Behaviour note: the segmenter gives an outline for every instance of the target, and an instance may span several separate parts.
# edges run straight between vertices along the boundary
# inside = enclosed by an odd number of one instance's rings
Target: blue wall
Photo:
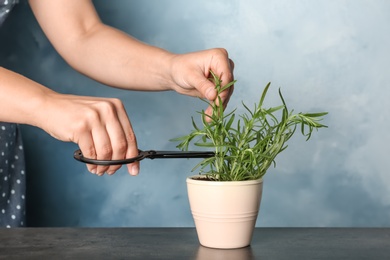
[[[309,143],[298,136],[291,141],[289,149],[277,159],[277,168],[269,170],[266,176],[258,226],[390,226],[390,163],[387,146],[390,142],[388,114],[390,93],[390,33],[390,2],[386,0],[294,1],[285,0],[273,1],[252,0],[190,1],[171,0],[167,1],[102,1],[94,1],[103,21],[149,43],[179,53],[221,46],[227,48],[236,65],[235,74],[238,82],[229,108],[238,107],[243,99],[248,105],[256,101],[264,85],[270,80],[273,86],[268,102],[277,100],[277,90],[280,86],[289,105],[297,111],[330,111],[326,122],[330,127],[315,134]],[[143,161],[140,176],[130,177],[124,169],[113,176],[98,177],[89,174],[82,164],[73,160],[72,155],[77,145],[56,141],[42,130],[22,125],[28,168],[28,225],[36,226],[193,226],[186,195],[185,178],[190,175],[196,160]],[[105,87],[73,71],[55,52],[39,28],[27,3],[21,2],[0,30],[0,65],[13,69],[59,92],[86,95],[118,97],[123,100],[136,132],[140,149],[176,149],[169,139],[186,133],[191,127],[190,117],[203,107],[203,102],[170,92],[158,93],[129,92]]]

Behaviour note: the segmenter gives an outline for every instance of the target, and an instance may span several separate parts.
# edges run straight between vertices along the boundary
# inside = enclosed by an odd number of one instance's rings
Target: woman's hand
[[[103,160],[112,160],[130,158],[138,155],[138,151],[136,138],[124,107],[120,99],[88,97],[51,93],[47,98],[44,107],[44,111],[40,127],[57,139],[64,141],[70,141],[78,144],[84,156],[88,158]],[[98,175],[102,175],[106,173],[110,175],[115,173],[121,167],[120,165],[106,166],[87,165],[89,171]],[[139,161],[128,165],[128,170],[131,175],[137,175],[139,171]]]
[[[176,55],[172,58],[171,73],[173,83],[173,89],[179,93],[191,96],[194,96],[207,99],[212,102],[217,99],[217,93],[215,89],[215,85],[209,80],[210,76],[210,69],[215,74],[221,78],[223,86],[234,80],[233,72],[234,68],[234,62],[228,57],[228,53],[225,49],[219,48],[184,54]],[[226,107],[231,95],[232,95],[234,88],[233,86],[220,94],[224,107]],[[206,111],[207,114],[211,115],[211,106]]]

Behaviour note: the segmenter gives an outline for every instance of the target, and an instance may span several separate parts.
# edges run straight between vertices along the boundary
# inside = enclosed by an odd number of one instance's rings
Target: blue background
[[[271,1],[256,0],[184,1],[177,0],[157,1],[93,1],[103,21],[126,32],[143,41],[179,53],[215,47],[225,47],[236,64],[235,75],[238,81],[229,108],[239,107],[238,112],[242,111],[241,100],[250,105],[257,101],[266,82],[272,82],[267,104],[274,105],[278,100],[277,89],[281,87],[289,107],[299,111],[329,111],[325,122],[330,128],[315,133],[311,141],[306,143],[301,135],[294,137],[288,149],[277,158],[277,167],[269,170],[264,181],[264,191],[257,226],[308,226],[321,227],[336,226],[390,226],[390,183],[388,149],[390,141],[388,114],[389,110],[390,54],[390,2],[385,0],[367,1],[363,0]],[[41,130],[30,126],[22,126],[27,160],[28,192],[28,226],[97,226],[160,227],[193,226],[186,194],[185,178],[190,175],[196,160],[146,160],[142,162],[140,176],[130,177],[123,168],[113,176],[98,177],[88,173],[84,165],[73,160],[72,155],[77,145],[57,141]],[[0,65],[18,72],[59,92],[86,95],[118,97],[123,101],[130,117],[141,149],[175,149],[175,144],[168,139],[185,134],[191,129],[191,116],[204,107],[204,102],[171,92],[155,93],[132,92],[109,88],[93,81],[72,70],[54,50],[40,29],[27,3],[21,1],[0,30]]]

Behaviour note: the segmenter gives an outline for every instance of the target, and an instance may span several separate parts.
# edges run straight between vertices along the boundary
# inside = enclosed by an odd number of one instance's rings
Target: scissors
[[[131,158],[122,159],[118,160],[102,160],[92,159],[84,157],[80,149],[79,149],[74,152],[74,158],[79,161],[84,163],[96,165],[117,165],[128,164],[132,163],[136,161],[140,161],[146,158],[151,159],[160,159],[183,158],[209,158],[215,156],[215,153],[210,151],[167,151],[145,150],[147,151],[139,150],[138,156]]]

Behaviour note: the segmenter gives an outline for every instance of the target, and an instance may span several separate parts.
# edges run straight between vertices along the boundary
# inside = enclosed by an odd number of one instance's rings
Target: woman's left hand
[[[215,89],[215,85],[210,80],[210,70],[222,80],[222,86],[223,86],[234,80],[233,72],[234,68],[234,62],[230,59],[227,50],[220,48],[176,55],[172,58],[171,75],[175,91],[182,94],[203,98],[205,98],[213,103],[217,98],[217,93]],[[226,107],[233,92],[235,86],[232,86],[220,94],[220,95],[224,108]],[[205,113],[211,115],[211,107],[208,107]]]

